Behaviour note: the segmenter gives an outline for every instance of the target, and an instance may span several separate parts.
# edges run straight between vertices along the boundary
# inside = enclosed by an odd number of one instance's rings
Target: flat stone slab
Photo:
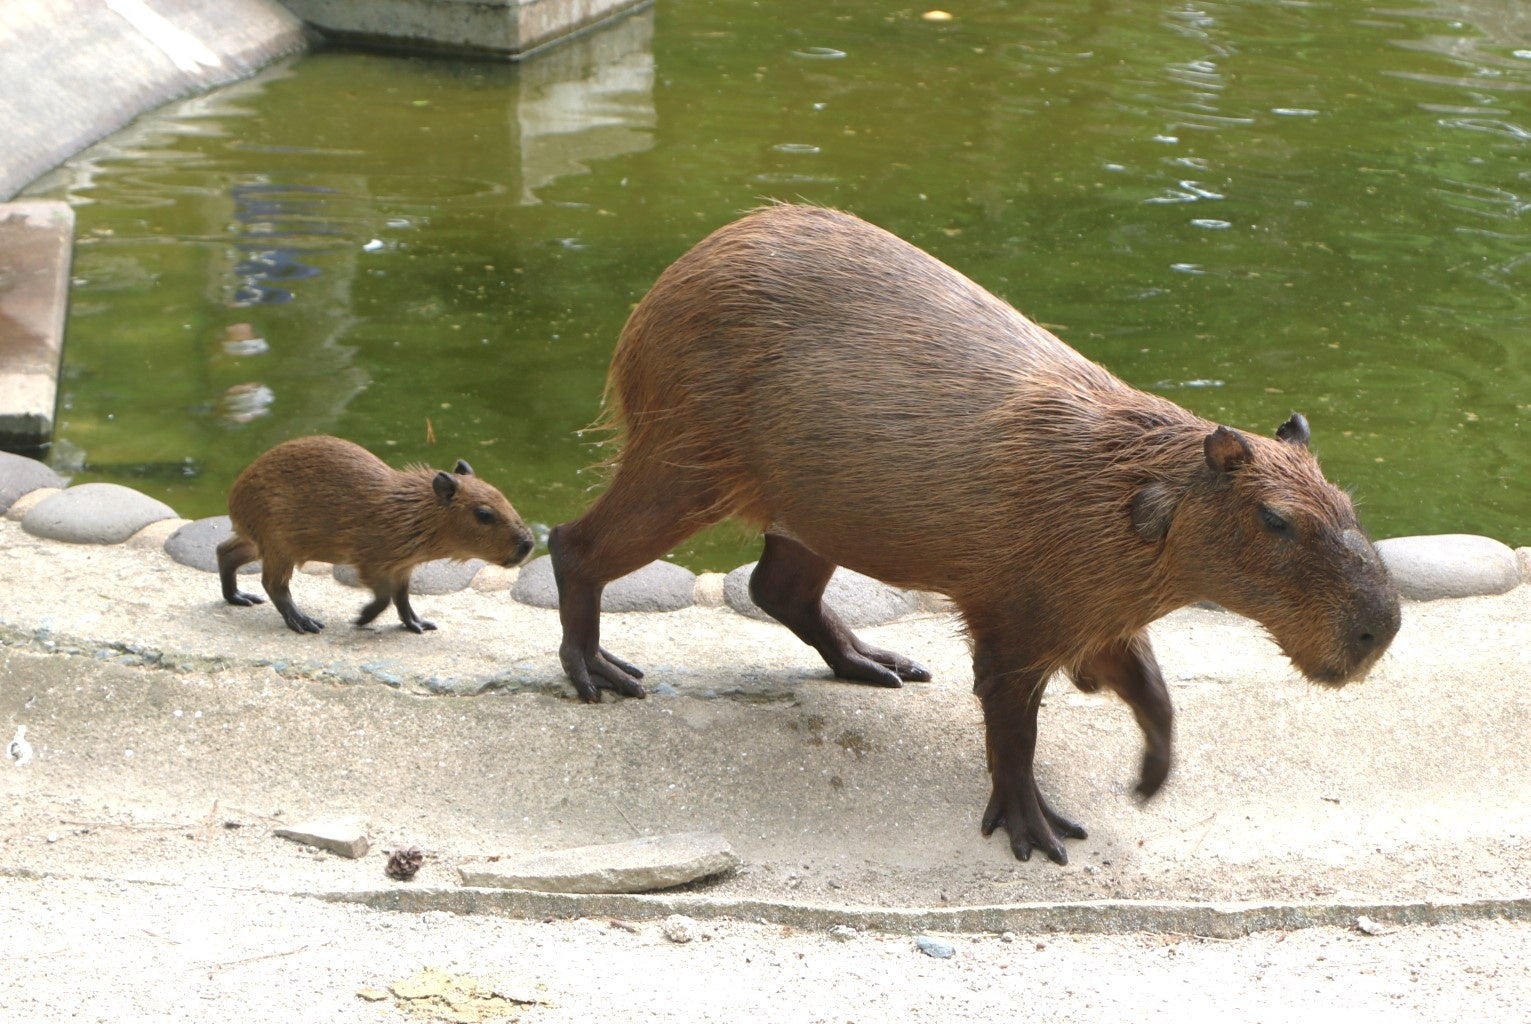
[[[164,543],[164,550],[175,562],[204,571],[214,573],[218,572],[216,547],[232,534],[231,522],[227,515],[196,520],[181,527]],[[256,561],[240,568],[239,573],[248,575],[260,572],[260,562]]]
[[[298,823],[274,829],[274,835],[302,844],[315,847],[351,859],[358,859],[366,855],[370,847],[370,842],[361,826],[355,822],[335,820],[321,820]]]
[[[670,888],[736,868],[740,860],[721,835],[705,833],[687,833],[638,839],[627,842],[574,848],[491,861],[475,861],[458,866],[465,887],[515,889],[542,892],[593,894],[641,893]]]
[[[479,558],[461,562],[447,559],[428,561],[416,567],[411,574],[410,593],[418,595],[439,595],[459,592],[468,588],[478,573],[487,563]],[[358,572],[354,566],[341,564],[334,567],[332,576],[346,586],[363,587]]]
[[[165,504],[130,488],[110,483],[89,483],[65,489],[39,503],[20,522],[27,533],[44,538],[82,544],[120,544],[152,522],[176,517],[175,511]]]
[[[602,612],[649,612],[672,611],[691,606],[695,602],[696,576],[689,570],[670,562],[654,561],[630,574],[608,584],[603,592],[601,607]],[[558,608],[558,597],[550,556],[542,556],[523,566],[512,589],[512,597],[518,602],[544,608]]]
[[[1515,552],[1499,541],[1477,535],[1448,534],[1393,538],[1380,541],[1376,546],[1402,596],[1418,600],[1503,594],[1520,583],[1520,569]]]
[[[864,575],[838,567],[825,590],[824,602],[841,617],[849,627],[858,628],[882,624],[920,610],[919,594],[896,589]],[[724,581],[724,600],[735,612],[764,621],[776,621],[755,604],[749,593],[749,579],[758,563],[749,563],[728,573]]]
[[[66,481],[50,468],[37,460],[6,452],[0,452],[0,513],[7,511],[17,499],[23,495],[42,488],[64,488]]]
[[[0,204],[0,446],[27,450],[45,444],[52,436],[68,294],[74,224],[73,210],[61,201],[31,200]]]

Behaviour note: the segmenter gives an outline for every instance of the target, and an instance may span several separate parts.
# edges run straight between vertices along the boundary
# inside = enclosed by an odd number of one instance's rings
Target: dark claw
[[[231,605],[245,607],[256,605],[264,603],[265,599],[257,595],[251,593],[240,591],[235,591],[226,601]]]

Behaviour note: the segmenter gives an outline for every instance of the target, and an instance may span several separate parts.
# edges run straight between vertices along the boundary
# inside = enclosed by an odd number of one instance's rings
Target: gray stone
[[[654,561],[630,574],[609,583],[604,590],[601,603],[602,612],[649,612],[672,611],[691,606],[695,601],[696,575],[684,568],[666,561]],[[513,598],[522,603],[545,608],[558,608],[558,598],[550,556],[542,556],[523,566],[511,591]]]
[[[583,28],[647,4],[652,0],[369,0],[363,4],[353,0],[283,0],[291,10],[326,34],[357,43],[397,49],[456,52],[513,59]]]
[[[30,451],[48,442],[52,435],[67,302],[74,221],[72,208],[60,201],[33,200],[0,205],[0,446]]]
[[[670,888],[733,869],[740,861],[720,835],[694,833],[644,838],[622,843],[572,848],[559,851],[464,864],[459,869],[465,886],[584,894],[638,893]]]
[[[36,536],[75,543],[114,544],[125,541],[149,523],[177,516],[174,510],[163,503],[124,486],[108,483],[88,483],[66,489],[48,498],[33,508],[22,521],[23,529]]]
[[[1514,550],[1496,540],[1476,535],[1448,534],[1394,538],[1380,541],[1376,546],[1403,597],[1419,600],[1502,594],[1520,583],[1520,570]]]
[[[0,513],[6,512],[20,496],[42,488],[63,488],[66,482],[50,468],[37,460],[6,452],[0,452]]]
[[[851,629],[882,624],[916,612],[921,608],[918,593],[896,589],[864,575],[838,567],[825,590],[824,601]],[[757,563],[749,563],[728,573],[724,582],[724,599],[728,606],[738,613],[765,621],[776,621],[755,604],[749,593],[749,580]]]
[[[229,517],[225,515],[196,520],[180,528],[165,542],[164,549],[173,560],[184,565],[208,572],[218,572],[216,546],[233,534]],[[240,574],[253,574],[260,572],[260,562],[256,561],[239,569]]]
[[[480,559],[459,562],[448,559],[438,559],[416,566],[411,575],[410,592],[417,595],[439,595],[459,592],[468,588],[477,574],[487,563]],[[333,567],[333,577],[346,586],[362,587],[358,571],[353,565],[338,564]]]
[[[951,943],[925,935],[921,935],[916,937],[916,944],[919,951],[932,958],[947,959],[953,957],[955,953],[955,948]]]
[[[371,845],[365,832],[358,824],[349,821],[321,820],[300,823],[275,829],[276,836],[352,859],[358,859],[366,855]]]

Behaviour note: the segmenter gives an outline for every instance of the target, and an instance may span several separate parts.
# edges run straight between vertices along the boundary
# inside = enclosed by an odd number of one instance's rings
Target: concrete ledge
[[[1270,903],[1219,903],[1119,900],[929,908],[845,907],[753,899],[732,899],[693,895],[590,895],[485,889],[400,889],[311,893],[313,897],[331,902],[355,903],[386,911],[421,913],[434,910],[463,914],[489,914],[528,919],[583,917],[653,922],[678,913],[700,920],[736,919],[822,931],[838,925],[891,933],[926,931],[953,933],[1168,933],[1230,939],[1265,930],[1355,926],[1362,915],[1381,925],[1439,924],[1488,919],[1531,919],[1531,898],[1442,901]]]
[[[274,0],[50,0],[46,3],[7,3],[0,28],[0,122],[7,132],[0,154],[0,199],[8,198],[36,178],[90,144],[123,127],[139,115],[173,99],[242,78],[268,62],[305,46],[307,36],[301,21]]]
[[[36,451],[46,444],[52,435],[67,306],[74,223],[73,210],[64,202],[36,200],[0,204],[0,447],[16,451]]]
[[[290,10],[329,37],[350,44],[376,48],[483,56],[514,61],[569,35],[651,4],[652,0],[373,0],[364,4],[351,0],[282,0]]]

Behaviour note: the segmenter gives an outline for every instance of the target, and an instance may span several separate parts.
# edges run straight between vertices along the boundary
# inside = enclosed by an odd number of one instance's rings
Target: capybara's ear
[[[1204,441],[1204,450],[1207,463],[1214,471],[1220,475],[1229,473],[1252,458],[1252,452],[1247,442],[1240,433],[1219,425]]]
[[[1146,484],[1133,497],[1130,512],[1133,529],[1145,542],[1158,543],[1167,535],[1179,498],[1178,493],[1162,482]]]
[[[473,476],[474,472],[470,464],[459,458],[454,468],[453,472],[458,475]]]
[[[433,489],[439,500],[444,504],[451,502],[457,493],[458,483],[454,476],[444,471],[438,471],[433,480]]]
[[[1276,429],[1276,437],[1280,440],[1307,448],[1310,438],[1309,424],[1301,413],[1294,412],[1290,418]]]

